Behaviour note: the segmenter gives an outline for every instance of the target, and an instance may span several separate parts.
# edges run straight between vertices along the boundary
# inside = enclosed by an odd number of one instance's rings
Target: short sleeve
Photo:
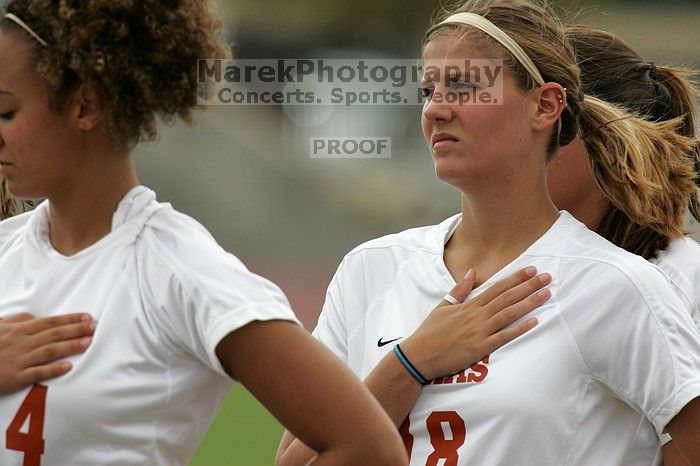
[[[348,281],[346,274],[346,260],[344,260],[339,267],[332,279],[327,290],[322,310],[319,316],[318,322],[313,332],[313,336],[321,342],[346,364],[348,363],[348,329],[346,323],[347,318],[344,299],[347,292]]]
[[[611,390],[615,395],[648,418],[661,438],[667,423],[689,402],[700,395],[700,336],[684,306],[656,268],[642,266],[632,275],[608,264],[591,269],[579,268],[562,279],[580,281],[579,294],[558,298],[566,300],[566,306],[562,306],[562,316],[568,327],[583,363],[590,376]]]
[[[249,271],[240,260],[220,247],[204,228],[193,220],[181,214],[171,213],[175,218],[156,218],[150,230],[144,233],[142,253],[138,255],[142,261],[139,268],[143,277],[142,295],[147,299],[146,308],[149,316],[162,331],[170,345],[185,350],[213,370],[222,375],[226,374],[215,353],[216,346],[228,334],[254,321],[286,320],[298,323],[283,292],[272,282]]]

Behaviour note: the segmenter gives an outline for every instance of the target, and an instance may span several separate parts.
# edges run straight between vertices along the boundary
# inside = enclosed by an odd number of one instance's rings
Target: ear
[[[537,108],[532,123],[533,129],[543,131],[555,125],[561,114],[567,105],[566,89],[557,83],[552,82],[548,82],[538,88],[534,96],[537,102]]]
[[[73,98],[73,104],[71,114],[75,121],[78,128],[84,131],[89,131],[95,128],[103,119],[103,109],[98,94],[90,87],[82,83],[75,92]]]

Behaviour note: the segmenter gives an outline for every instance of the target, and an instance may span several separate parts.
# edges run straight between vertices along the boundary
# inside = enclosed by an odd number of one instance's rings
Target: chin
[[[446,165],[442,166],[436,165],[436,176],[442,182],[456,189],[463,194],[470,191],[477,190],[490,185],[494,184],[493,178],[476,170],[467,170],[463,163],[457,167],[453,164],[450,166]]]
[[[8,190],[12,196],[20,200],[26,201],[40,199],[47,197],[41,191],[35,187],[27,186],[7,178],[7,186]]]
[[[454,181],[459,180],[465,181],[464,180],[472,176],[466,166],[464,158],[453,157],[444,156],[437,157],[434,161],[436,177],[441,180],[449,184],[453,184]]]
[[[436,170],[436,175],[439,180],[444,183],[458,189],[468,183],[467,177],[462,173],[457,173],[454,171],[444,171]]]

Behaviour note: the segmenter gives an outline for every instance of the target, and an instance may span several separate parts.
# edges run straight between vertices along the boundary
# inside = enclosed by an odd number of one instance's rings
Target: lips
[[[457,142],[458,142],[458,138],[448,133],[438,133],[433,135],[431,139],[431,145],[435,148],[445,147]]]
[[[6,175],[9,168],[12,167],[12,164],[8,162],[4,161],[0,161],[0,176],[4,176]]]

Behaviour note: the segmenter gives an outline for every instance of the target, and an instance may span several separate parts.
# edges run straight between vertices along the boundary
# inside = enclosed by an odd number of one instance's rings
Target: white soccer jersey
[[[691,400],[700,395],[700,337],[685,308],[657,268],[637,256],[624,252],[591,231],[564,211],[554,225],[521,256],[474,290],[471,297],[518,269],[530,265],[553,275],[552,299],[533,312],[541,323],[532,331],[497,350],[477,364],[452,377],[437,379],[425,387],[401,429],[413,465],[545,466],[554,465],[657,465],[661,463],[660,434],[670,419]],[[409,336],[455,283],[443,261],[444,246],[460,220],[459,214],[436,226],[414,229],[368,242],[347,254],[331,282],[315,335],[351,367],[358,376],[365,378],[394,345],[379,346],[379,342]]]
[[[660,252],[657,258],[652,260],[669,278],[677,288],[677,293],[690,309],[695,324],[700,330],[700,244],[688,237],[684,237],[671,242],[666,250]]]
[[[75,367],[69,374],[0,399],[0,464],[4,466],[186,465],[232,384],[215,355],[215,347],[224,336],[253,320],[296,320],[282,292],[274,284],[249,272],[239,260],[223,250],[200,224],[156,200],[153,191],[138,186],[126,195],[113,216],[112,232],[93,245],[66,258],[53,249],[48,238],[48,203],[41,204],[34,212],[0,223],[0,318],[26,311],[41,316],[86,311],[99,321],[92,344],[84,354],[69,358]]]
[[[677,294],[688,308],[697,328],[700,330],[700,245],[688,236],[671,241],[667,248],[659,253],[651,262],[657,265],[670,279]],[[663,434],[662,443],[666,443],[672,439],[669,434]]]

